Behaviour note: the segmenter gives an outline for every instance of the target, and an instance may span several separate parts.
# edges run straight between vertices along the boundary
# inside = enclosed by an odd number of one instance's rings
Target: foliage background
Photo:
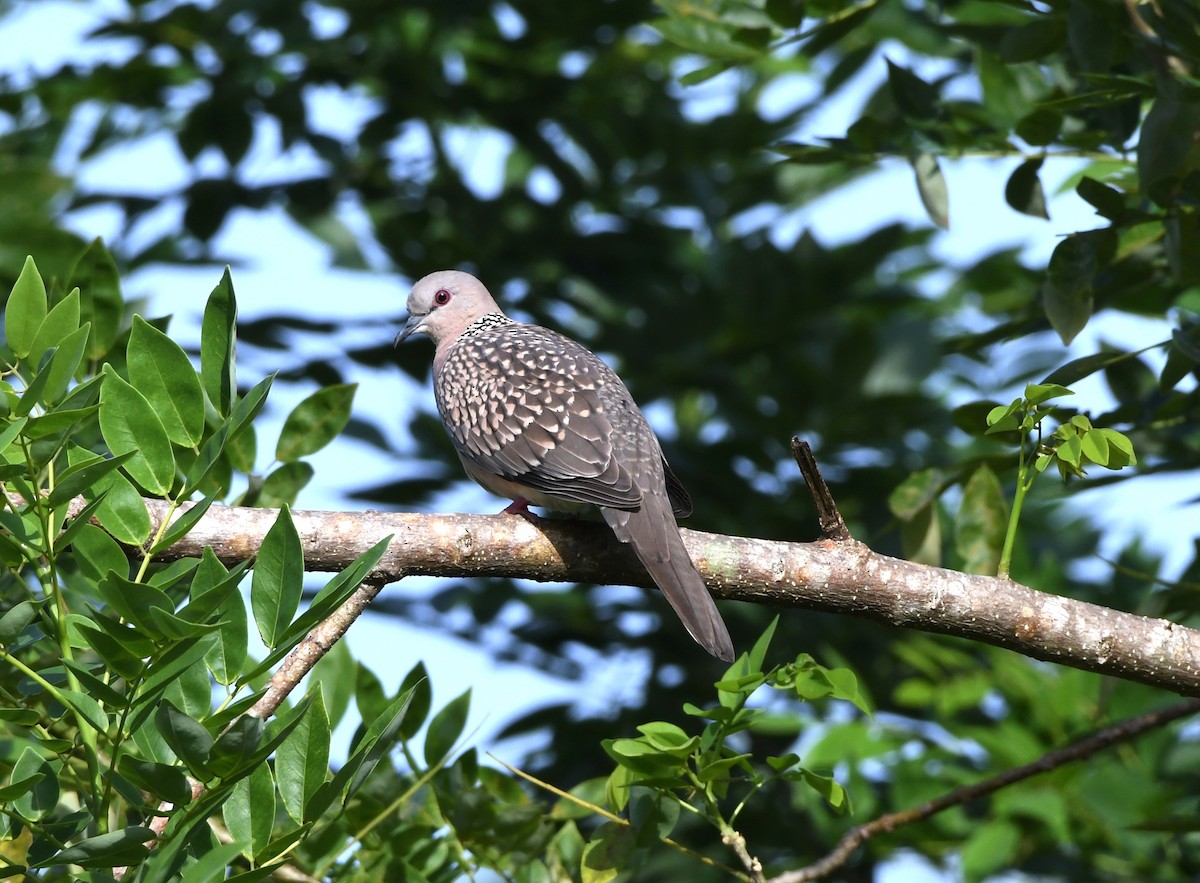
[[[99,225],[124,272],[148,274],[162,264],[207,266],[248,250],[228,232],[251,212],[303,228],[339,267],[412,279],[441,266],[476,268],[519,316],[557,326],[611,357],[663,433],[669,457],[698,502],[691,528],[792,540],[815,537],[815,522],[786,447],[792,433],[810,438],[854,533],[882,552],[966,567],[962,485],[983,463],[1011,483],[1013,448],[981,434],[988,407],[1079,357],[1104,353],[1077,408],[1133,437],[1147,472],[1194,482],[1196,458],[1197,164],[1197,13],[1184,1],[1141,6],[1135,20],[1124,3],[899,3],[553,4],[293,5],[289,3],[133,4],[116,10],[88,41],[109,41],[113,56],[4,75],[0,97],[0,288],[8,288],[29,252],[47,277],[61,278]],[[813,613],[783,619],[774,644],[854,668],[877,713],[873,722],[838,714],[805,733],[806,761],[838,772],[864,818],[1024,760],[1094,726],[1164,701],[1151,691],[1030,663],[998,651]],[[485,645],[494,656],[602,691],[604,703],[562,703],[517,716],[504,731],[538,747],[526,761],[541,777],[567,786],[612,768],[598,741],[680,707],[717,673],[641,593],[592,587],[562,590],[487,581],[389,595],[381,610]],[[901,842],[937,861],[955,853],[971,878],[1008,866],[1069,879],[1194,874],[1188,791],[1190,743],[1164,738],[926,824]],[[335,469],[358,505],[415,509],[463,499],[458,470],[420,388],[389,373],[424,381],[430,356],[419,345],[392,352],[389,332],[402,298],[370,319],[343,319],[336,290],[323,308],[263,314],[239,327],[245,365],[288,365],[280,379],[301,388],[343,382],[364,368],[405,397],[352,419],[346,435],[397,465],[398,476],[367,483]],[[837,195],[879,163],[914,163],[934,220],[944,206],[929,158],[984,157],[1017,170],[1005,193],[1014,210],[1039,215],[1038,161],[1079,160],[1079,196],[1099,210],[1095,235],[1064,240],[1047,263],[1031,263],[1009,246],[964,263],[946,258],[932,223],[887,223],[834,247],[793,228],[804,205]],[[1020,535],[1014,577],[1039,588],[1128,610],[1190,618],[1199,565],[1184,552],[1181,581],[1163,585],[1158,557],[1133,540],[1097,559],[1101,539],[1087,489],[1125,474],[1037,487]],[[764,859],[798,862],[848,822],[799,806],[784,789],[746,815]],[[1171,346],[1141,357],[1089,334],[1087,351],[1062,346],[1092,315],[1148,318]],[[151,141],[177,153],[187,172],[173,180],[114,185],[86,171]],[[827,106],[865,91],[868,97],[830,141],[797,137]],[[766,626],[770,611],[728,607],[734,638],[746,645]],[[469,167],[481,135],[502,170],[487,190]],[[793,744],[800,722],[755,747],[757,752]],[[641,679],[622,693],[596,686],[596,669],[617,680]],[[858,865],[862,879],[897,843],[884,842]],[[949,188],[950,212],[984,196]],[[698,111],[694,91],[706,89],[717,110]]]

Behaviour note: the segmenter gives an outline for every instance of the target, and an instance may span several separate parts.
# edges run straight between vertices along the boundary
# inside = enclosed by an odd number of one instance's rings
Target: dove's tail
[[[641,508],[633,511],[602,508],[601,512],[619,540],[631,544],[636,554],[696,642],[714,656],[728,662],[734,661],[735,653],[729,633],[706,586],[689,557],[665,494],[651,492],[644,495]]]

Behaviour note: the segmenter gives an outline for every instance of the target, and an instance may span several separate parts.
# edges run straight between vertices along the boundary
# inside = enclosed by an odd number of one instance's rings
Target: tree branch
[[[684,541],[702,576],[718,598],[847,614],[897,626],[959,636],[1009,649],[1027,656],[1152,685],[1189,696],[1200,696],[1200,632],[1165,620],[1139,616],[1039,591],[1005,579],[964,574],[879,555],[855,540],[796,543],[736,537],[683,530]],[[388,533],[396,537],[368,581],[392,582],[404,575],[455,577],[490,576],[651,586],[651,581],[630,550],[601,525],[543,518],[536,526],[517,516],[433,515],[407,513],[294,511],[292,515],[303,544],[307,571],[338,571]],[[278,511],[214,506],[182,541],[160,555],[164,559],[198,556],[207,545],[227,564],[253,556]],[[167,511],[167,503],[146,501],[156,527]]]
[[[790,443],[791,450],[812,497],[818,513],[818,518],[823,538],[831,540],[851,540],[852,536],[821,474],[809,444],[797,436],[793,436]]]

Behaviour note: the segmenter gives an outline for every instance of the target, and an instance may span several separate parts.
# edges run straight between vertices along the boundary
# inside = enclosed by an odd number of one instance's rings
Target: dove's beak
[[[399,331],[394,340],[394,346],[398,346],[412,335],[417,334],[425,333],[424,321],[427,317],[423,315],[412,314],[408,319],[403,328]]]

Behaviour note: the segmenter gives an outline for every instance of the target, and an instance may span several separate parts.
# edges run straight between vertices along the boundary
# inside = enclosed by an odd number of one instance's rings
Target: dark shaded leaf
[[[80,323],[90,327],[87,350],[87,358],[96,363],[110,352],[119,335],[121,322],[124,315],[124,301],[115,262],[101,240],[97,237],[88,247],[71,270],[68,287],[78,287],[80,291]]]
[[[1044,192],[1038,174],[1043,161],[1039,158],[1024,162],[1016,168],[1008,180],[1005,189],[1005,198],[1009,205],[1019,212],[1048,220],[1049,216],[1047,212]]]

